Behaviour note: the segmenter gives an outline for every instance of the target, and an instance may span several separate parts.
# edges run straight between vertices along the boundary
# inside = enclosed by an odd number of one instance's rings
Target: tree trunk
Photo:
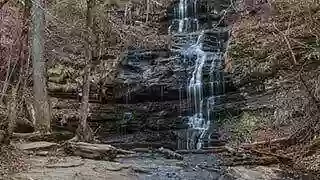
[[[44,23],[44,4],[45,6],[44,0],[33,0],[32,7],[32,17],[31,46],[31,50],[33,62],[33,86],[35,102],[36,118],[36,130],[42,133],[46,133],[50,132],[51,127],[50,126],[51,117],[50,106],[49,101],[47,97],[46,80],[45,73],[45,60],[43,55],[44,47],[44,36],[43,36],[45,24]]]
[[[8,93],[8,97],[6,97],[7,107],[7,114],[5,122],[5,130],[0,130],[0,143],[10,144],[10,142],[17,120],[19,111],[22,107],[21,108],[21,104],[25,91],[23,88],[26,82],[26,78],[28,73],[29,62],[28,55],[26,51],[28,48],[28,31],[29,29],[28,24],[28,20],[30,16],[30,0],[26,2],[24,11],[23,22],[23,26],[21,31],[19,35],[19,39],[17,41],[17,47],[18,51],[19,59],[14,63],[13,68],[10,68],[11,65],[10,58],[9,59],[7,71],[6,82],[5,86],[3,89],[3,94]],[[20,67],[20,71],[18,72],[16,67]],[[7,93],[7,92],[10,88],[11,92]],[[3,103],[2,99],[1,97],[1,103]]]
[[[87,0],[87,32],[88,40],[86,43],[87,47],[86,50],[86,60],[85,65],[83,82],[82,95],[82,100],[80,110],[80,120],[77,131],[77,136],[78,140],[82,141],[89,142],[93,140],[93,133],[87,121],[89,113],[89,103],[90,83],[90,79],[91,65],[92,55],[93,47],[92,49],[93,39],[93,20],[94,12],[95,0]]]
[[[149,20],[150,6],[150,2],[151,1],[147,0],[147,7],[146,18],[146,22],[147,24]]]

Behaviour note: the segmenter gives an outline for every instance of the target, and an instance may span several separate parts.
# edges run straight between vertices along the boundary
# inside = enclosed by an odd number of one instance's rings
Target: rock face
[[[141,105],[145,107],[148,104],[152,104],[152,109],[148,108],[144,110],[143,116],[139,116],[136,120],[130,122],[139,122],[138,127],[150,130],[174,130],[185,129],[189,127],[196,128],[202,128],[204,131],[199,134],[194,135],[194,139],[202,136],[209,139],[211,132],[203,132],[213,130],[214,118],[221,116],[226,109],[226,103],[231,101],[227,93],[231,94],[236,92],[236,88],[232,85],[231,80],[223,70],[223,56],[227,43],[229,35],[228,29],[223,19],[223,11],[221,11],[229,2],[221,2],[216,4],[205,1],[198,2],[188,1],[178,1],[173,4],[172,9],[168,12],[171,25],[168,32],[171,33],[171,50],[156,50],[147,52],[142,50],[130,50],[122,62],[115,80],[113,92],[115,102],[125,107],[134,106],[128,113],[135,114],[141,110]],[[197,124],[204,124],[202,123],[211,124],[207,127],[193,127]]]
[[[92,127],[100,127],[98,132],[105,138],[109,137],[113,134],[125,133],[148,132],[172,132],[183,129],[187,129],[189,125],[189,117],[194,115],[194,106],[198,106],[190,96],[190,79],[195,73],[195,68],[199,68],[202,73],[202,86],[201,90],[207,102],[212,92],[216,92],[213,95],[221,97],[215,99],[214,106],[210,105],[206,105],[208,113],[204,116],[209,116],[223,112],[227,108],[232,108],[231,106],[227,107],[227,103],[233,101],[240,97],[237,95],[231,95],[236,92],[236,88],[232,85],[230,77],[216,64],[224,61],[216,62],[214,57],[209,53],[208,57],[203,66],[199,67],[197,54],[189,48],[194,44],[199,42],[201,36],[202,52],[208,52],[222,56],[225,50],[229,34],[223,19],[223,11],[219,11],[230,1],[223,2],[216,4],[212,4],[202,0],[195,8],[199,11],[195,16],[199,22],[199,27],[191,32],[187,31],[178,33],[174,33],[171,37],[171,49],[137,50],[129,50],[122,60],[117,70],[117,73],[113,81],[98,91],[104,91],[100,94],[100,99],[104,99],[103,103],[98,103],[93,100],[90,106],[91,111],[90,120]],[[75,129],[78,116],[77,110],[79,107],[79,102],[75,100],[65,100],[66,102],[61,101],[54,105],[55,119],[57,119],[57,126],[61,127],[67,124],[69,129]],[[179,6],[179,1],[173,3],[172,9],[168,11],[168,19],[170,19],[171,26],[168,32],[176,32],[181,24],[175,19]],[[214,91],[218,85],[213,83],[218,81],[223,82],[225,91]],[[176,141],[178,137],[172,139],[170,135],[168,142]],[[217,81],[212,81],[211,77],[215,77]],[[155,143],[155,139],[149,139],[149,141]],[[185,23],[186,27],[190,21],[186,21]],[[190,10],[194,8],[187,5]],[[193,3],[188,1],[187,4]]]

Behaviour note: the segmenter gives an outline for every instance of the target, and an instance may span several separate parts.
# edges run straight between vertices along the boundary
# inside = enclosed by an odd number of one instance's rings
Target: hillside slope
[[[228,62],[233,64],[233,76],[237,85],[246,96],[247,100],[254,98],[256,103],[245,111],[232,127],[236,132],[238,141],[249,143],[262,140],[271,141],[279,138],[288,137],[285,142],[268,144],[269,149],[280,154],[290,155],[297,162],[304,159],[306,169],[319,170],[319,161],[313,162],[309,159],[320,159],[315,155],[319,151],[317,143],[319,134],[320,94],[320,5],[319,1],[308,0],[304,1],[296,0],[272,0],[267,3],[263,3],[256,1],[247,1],[237,6],[237,10],[241,15],[233,26],[232,37],[228,53]],[[256,98],[255,93],[260,94],[265,98]],[[304,158],[312,155],[313,157]]]

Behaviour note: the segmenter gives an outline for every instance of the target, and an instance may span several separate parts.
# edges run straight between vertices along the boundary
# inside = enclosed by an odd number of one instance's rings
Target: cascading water
[[[224,85],[223,76],[221,71],[221,67],[223,63],[223,59],[220,52],[222,48],[219,33],[213,33],[210,31],[217,31],[217,29],[213,30],[212,22],[208,23],[208,19],[203,20],[199,19],[200,15],[199,9],[205,10],[206,6],[201,6],[197,0],[179,0],[178,5],[174,8],[173,19],[169,31],[175,41],[174,42],[175,46],[174,50],[179,52],[182,62],[188,65],[187,70],[191,66],[192,70],[187,73],[190,74],[187,86],[187,102],[191,103],[191,113],[188,117],[188,121],[189,129],[186,148],[189,149],[200,148],[204,146],[204,141],[210,133],[208,131],[214,120],[215,116],[212,110],[218,100],[217,95],[222,94]],[[179,100],[181,101],[181,92],[179,92]],[[206,75],[210,78],[203,79]],[[212,9],[214,13],[218,12],[214,9]]]
[[[192,74],[192,76],[188,85],[188,92],[189,96],[187,97],[191,97],[191,100],[194,104],[194,115],[188,118],[189,122],[188,123],[190,127],[194,129],[199,131],[200,135],[200,139],[202,138],[206,130],[208,129],[209,125],[209,120],[204,118],[203,111],[203,97],[202,86],[203,82],[202,79],[202,75],[203,67],[207,58],[207,54],[203,51],[201,50],[202,46],[201,40],[203,36],[203,31],[198,37],[197,43],[191,46],[187,50],[188,53],[193,52],[196,54],[196,62],[194,70]],[[197,144],[197,148],[201,148],[202,145],[200,140]]]

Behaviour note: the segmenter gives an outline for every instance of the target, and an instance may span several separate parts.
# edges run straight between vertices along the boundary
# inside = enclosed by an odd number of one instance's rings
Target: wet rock
[[[149,102],[134,104],[97,104],[91,103],[90,113],[89,120],[92,124],[98,123],[102,126],[102,130],[99,132],[116,132],[120,133],[120,131],[133,132],[139,131],[147,129],[152,130],[166,130],[175,129],[186,128],[186,123],[187,119],[179,115],[188,111],[188,104],[184,102],[174,101],[167,101],[165,102]],[[71,109],[62,109],[56,108],[53,110],[56,121],[56,126],[62,128],[64,127],[74,132],[77,127],[78,119],[78,112],[75,108]],[[75,106],[77,106],[79,102],[74,101]],[[68,105],[71,107],[73,105]]]

